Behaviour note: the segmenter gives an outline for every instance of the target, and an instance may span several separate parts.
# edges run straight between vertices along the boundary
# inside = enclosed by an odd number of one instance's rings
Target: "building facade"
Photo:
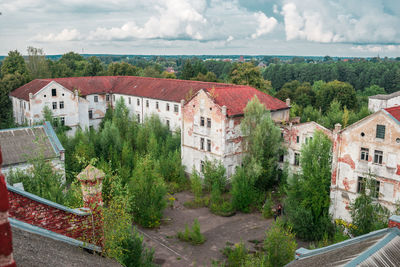
[[[393,107],[398,106],[400,106],[400,91],[387,95],[381,95],[381,94],[369,97],[368,106],[369,110],[373,112],[377,112],[381,109]]]
[[[274,121],[278,123],[287,122],[289,119],[289,106],[285,103],[277,99],[248,86],[243,86],[239,87],[210,88],[205,90],[201,90],[190,100],[184,105],[183,110],[182,131],[181,135],[182,163],[187,173],[191,173],[193,169],[199,172],[201,171],[206,160],[215,160],[221,162],[226,169],[226,173],[228,178],[235,172],[235,168],[241,164],[243,151],[242,146],[242,141],[243,137],[240,128],[240,123],[244,114],[244,109],[249,101],[255,96],[271,111],[271,116]]]
[[[393,108],[382,109],[375,113],[357,122],[342,130],[337,124],[334,134],[333,156],[331,188],[331,205],[330,210],[333,217],[351,221],[351,217],[349,212],[351,203],[356,199],[358,193],[366,189],[365,180],[368,176],[373,178],[374,196],[383,206],[387,207],[390,211],[394,211],[396,207],[396,203],[400,198],[400,107],[391,107]]]

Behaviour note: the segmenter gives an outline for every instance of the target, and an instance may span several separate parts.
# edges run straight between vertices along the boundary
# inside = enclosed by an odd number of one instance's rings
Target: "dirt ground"
[[[138,227],[139,231],[144,235],[144,240],[147,245],[154,248],[155,252],[155,262],[163,266],[211,266],[212,260],[223,260],[224,258],[220,250],[224,248],[227,242],[233,243],[237,243],[242,240],[250,250],[254,250],[254,244],[248,241],[255,240],[262,241],[265,236],[265,232],[273,222],[273,219],[264,219],[260,213],[244,214],[238,213],[230,217],[223,217],[212,214],[207,208],[189,209],[183,206],[183,202],[193,199],[192,193],[187,192],[181,192],[174,195],[176,199],[173,210],[168,207],[164,213],[164,219],[162,225],[157,229],[146,229]],[[189,243],[181,241],[176,237],[177,231],[183,231],[186,222],[190,227],[196,217],[199,221],[201,230],[207,241],[200,245],[192,245]]]

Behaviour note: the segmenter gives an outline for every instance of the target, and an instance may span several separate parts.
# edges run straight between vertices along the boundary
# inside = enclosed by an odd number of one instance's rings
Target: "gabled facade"
[[[183,111],[181,148],[182,150],[182,165],[184,165],[186,173],[191,173],[193,168],[200,172],[205,161],[208,160],[216,160],[221,162],[225,167],[228,178],[235,172],[235,168],[241,164],[243,151],[242,148],[242,136],[240,128],[240,123],[243,117],[243,111],[248,102],[255,96],[271,111],[271,116],[274,121],[278,123],[287,122],[289,119],[289,107],[283,102],[275,98],[265,94],[249,86],[236,87],[214,88],[199,91],[193,98],[184,105]]]
[[[340,131],[336,128],[333,155],[333,166],[331,186],[331,205],[330,209],[333,217],[351,221],[351,217],[349,212],[350,204],[356,199],[357,195],[361,190],[365,190],[365,178],[370,172],[375,178],[376,200],[394,212],[396,202],[400,199],[400,107],[383,109],[359,121]]]

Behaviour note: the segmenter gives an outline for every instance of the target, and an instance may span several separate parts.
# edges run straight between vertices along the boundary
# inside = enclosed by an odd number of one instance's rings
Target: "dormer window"
[[[54,88],[50,91],[52,91],[52,96],[57,96],[57,93],[55,88]]]

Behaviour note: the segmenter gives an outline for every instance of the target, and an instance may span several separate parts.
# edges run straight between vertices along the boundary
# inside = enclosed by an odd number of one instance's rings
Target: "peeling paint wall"
[[[384,111],[380,111],[352,125],[341,131],[337,138],[335,150],[337,155],[336,164],[333,169],[331,189],[331,205],[330,210],[334,218],[341,218],[350,222],[349,204],[357,198],[358,181],[358,177],[367,177],[369,171],[375,175],[380,184],[378,201],[393,212],[395,202],[400,199],[400,174],[398,170],[400,159],[400,144],[396,140],[400,135],[400,125],[386,115]],[[385,135],[384,139],[376,137],[377,124],[385,126]],[[382,160],[382,164],[374,163],[375,151],[383,151]],[[361,157],[361,148],[368,149],[368,159]]]
[[[400,96],[396,96],[388,99],[379,99],[369,98],[368,105],[368,109],[373,112],[376,112],[382,109],[391,107],[398,106],[400,105]]]

